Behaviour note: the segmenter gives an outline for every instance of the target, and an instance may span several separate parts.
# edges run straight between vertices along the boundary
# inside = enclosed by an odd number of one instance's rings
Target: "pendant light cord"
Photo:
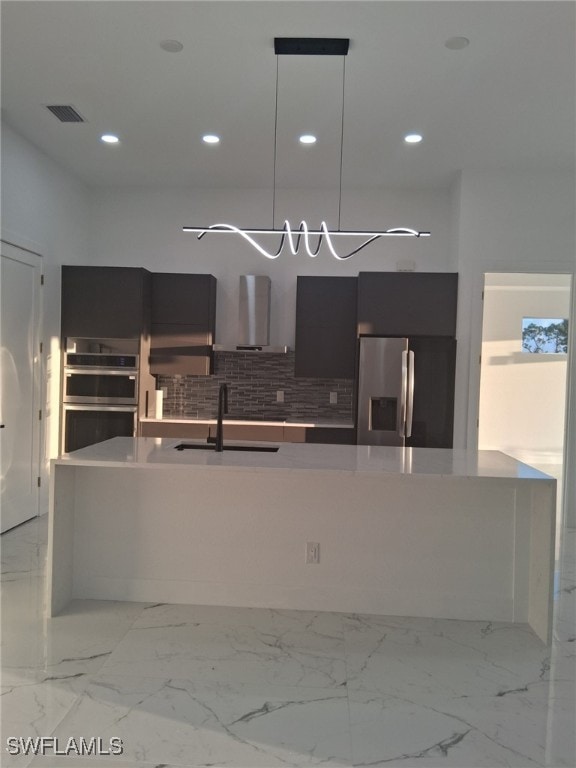
[[[342,76],[342,90],[341,135],[340,161],[339,180],[339,191],[338,214],[338,224],[337,229],[341,230],[341,214],[342,192],[343,153],[344,122],[344,99],[345,87],[346,65],[346,56],[341,57],[343,61]]]
[[[341,139],[339,169],[339,187],[337,229],[341,230],[342,179],[343,173],[343,148],[344,126],[344,104],[346,69],[346,57],[342,55],[342,97],[341,120]],[[272,228],[274,231],[275,225],[276,189],[277,161],[277,140],[278,118],[279,67],[279,56],[277,53],[276,58],[276,83],[275,106],[274,139],[273,183],[272,210]]]
[[[273,185],[272,208],[272,231],[275,227],[275,214],[276,192],[276,177],[277,155],[277,136],[278,114],[278,100],[279,78],[279,56],[276,54],[276,61],[277,65],[276,70],[276,85],[275,108],[274,139],[274,151],[273,174]]]

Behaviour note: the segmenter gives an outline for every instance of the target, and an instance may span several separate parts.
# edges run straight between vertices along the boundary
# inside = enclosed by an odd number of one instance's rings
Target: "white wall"
[[[45,284],[42,298],[43,308],[43,319],[45,403],[43,485],[41,501],[43,511],[47,509],[48,459],[58,454],[58,415],[60,308],[60,264],[65,263],[85,263],[88,259],[88,246],[87,242],[90,198],[87,188],[29,142],[16,133],[6,123],[2,123],[2,238],[12,243],[39,253],[43,258]]]
[[[270,190],[219,190],[201,191],[168,189],[160,190],[128,190],[107,189],[96,192],[91,219],[91,263],[105,265],[143,266],[154,271],[208,272],[218,278],[216,339],[218,343],[232,344],[236,343],[238,276],[245,273],[268,274],[272,280],[271,344],[294,344],[295,327],[296,275],[355,275],[362,270],[395,270],[397,260],[413,260],[420,271],[446,271],[453,268],[454,257],[451,253],[451,207],[449,193],[429,192],[402,193],[387,191],[345,192],[342,201],[341,228],[380,229],[396,226],[405,226],[432,231],[432,238],[385,238],[345,262],[337,261],[324,249],[315,259],[285,252],[275,261],[269,261],[236,236],[213,234],[198,242],[194,234],[182,232],[182,225],[204,226],[220,222],[234,223],[244,227],[271,227],[272,207]],[[323,215],[334,225],[338,198],[321,190],[301,190],[282,194],[282,204],[277,204],[277,226],[287,216],[296,226],[304,214],[310,224],[318,226]]]

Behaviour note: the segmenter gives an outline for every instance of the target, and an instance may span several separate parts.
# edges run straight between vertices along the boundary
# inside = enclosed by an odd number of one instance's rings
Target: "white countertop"
[[[311,420],[301,419],[265,420],[251,419],[247,418],[245,419],[223,419],[224,425],[262,426],[295,426],[309,428],[345,428],[349,429],[354,427],[353,421],[345,421],[337,422],[333,421]],[[161,418],[144,417],[140,418],[140,422],[151,423],[176,424],[187,424],[216,425],[218,419],[214,418],[197,418],[181,416],[170,416]]]
[[[498,451],[470,451],[459,449],[404,448],[371,446],[280,443],[278,453],[268,453],[249,451],[226,451],[217,453],[213,450],[174,450],[181,442],[203,444],[202,441],[167,438],[140,438],[119,437],[78,450],[51,462],[58,466],[147,468],[152,469],[170,468],[261,471],[274,470],[304,470],[422,476],[476,477],[554,481],[551,477]],[[269,445],[273,443],[249,443],[253,446]],[[231,445],[238,441],[226,441]]]

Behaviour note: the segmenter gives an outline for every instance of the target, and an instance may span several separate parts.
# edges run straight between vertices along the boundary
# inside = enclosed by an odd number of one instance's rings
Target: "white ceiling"
[[[273,37],[350,37],[351,43],[346,62],[342,180],[345,187],[447,187],[459,169],[574,169],[576,104],[575,7],[574,2],[381,1],[211,1],[45,2],[2,1],[2,114],[10,125],[90,186],[149,185],[197,187],[269,187],[273,186],[276,74]],[[339,181],[342,57],[284,57],[279,57],[277,186],[313,187],[334,186]],[[87,119],[85,124],[61,124],[44,106],[48,104],[71,104]],[[443,43],[454,35],[466,36],[472,42],[463,50],[449,50]],[[318,144],[303,149],[295,138],[304,131],[318,132]],[[159,41],[176,38],[185,46],[178,55],[162,51]],[[103,132],[117,132],[122,142],[113,148],[98,141]],[[403,134],[416,131],[425,135],[421,145],[407,146]],[[220,146],[206,146],[200,139],[208,131],[222,136]]]

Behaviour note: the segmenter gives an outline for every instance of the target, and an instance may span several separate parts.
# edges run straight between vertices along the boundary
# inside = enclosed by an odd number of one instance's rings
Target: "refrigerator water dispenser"
[[[370,430],[395,431],[397,427],[398,399],[394,397],[372,397],[370,400]]]

